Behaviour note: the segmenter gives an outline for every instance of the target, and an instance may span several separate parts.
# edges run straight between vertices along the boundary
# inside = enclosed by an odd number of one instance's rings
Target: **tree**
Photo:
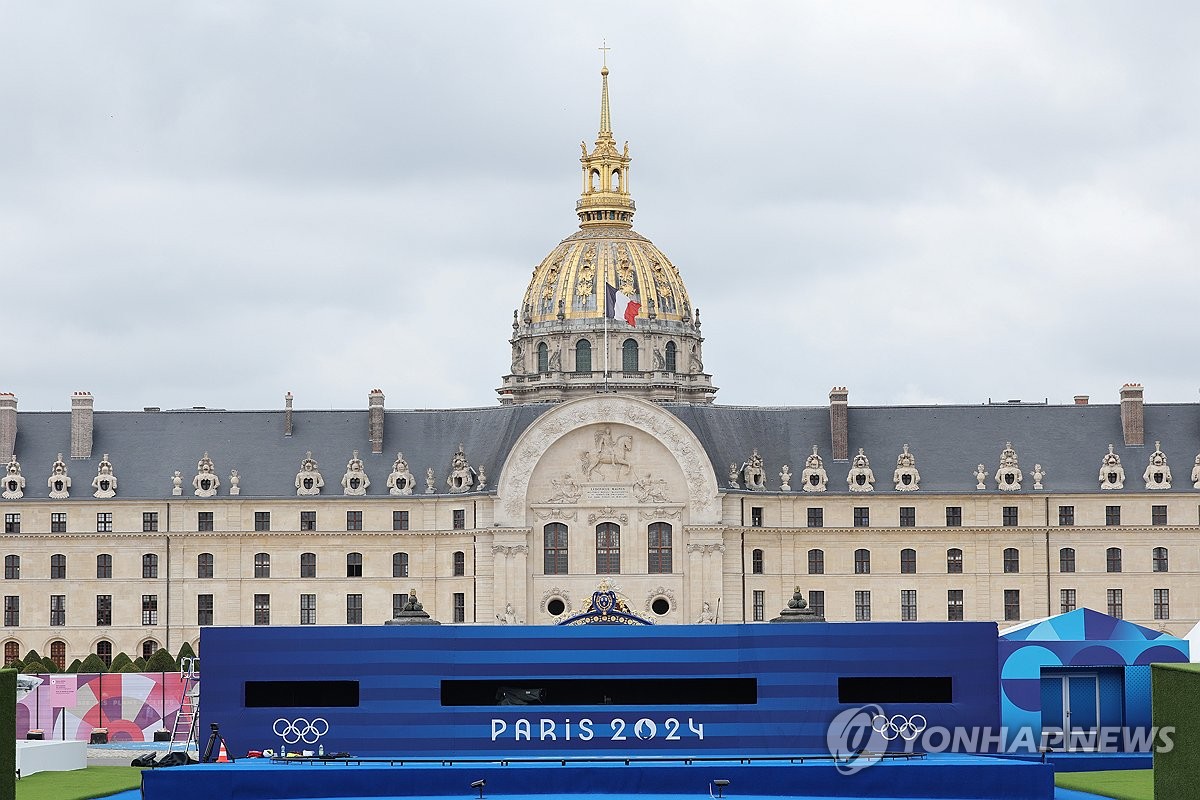
[[[133,660],[133,664],[138,672],[144,672],[146,665],[146,659],[142,657],[138,657]]]
[[[164,648],[160,648],[154,652],[146,662],[144,671],[149,672],[174,672],[178,670],[175,660],[171,655],[169,651]]]
[[[97,673],[104,673],[108,671],[108,668],[97,654],[93,653],[87,656],[82,662],[77,672],[88,674]]]
[[[35,649],[30,649],[22,660],[25,665],[35,661],[40,662],[43,658]]]
[[[121,673],[138,673],[142,671],[137,667],[135,663],[131,662],[124,666],[118,671]]]
[[[122,672],[124,667],[133,663],[131,658],[124,652],[119,652],[113,659],[109,668],[109,671],[116,673],[117,672]]]
[[[196,658],[196,654],[189,642],[185,640],[181,646],[176,657],[176,662],[181,662],[185,658]]]
[[[67,673],[74,674],[80,672],[82,663],[80,659],[76,658],[69,665],[66,670]]]

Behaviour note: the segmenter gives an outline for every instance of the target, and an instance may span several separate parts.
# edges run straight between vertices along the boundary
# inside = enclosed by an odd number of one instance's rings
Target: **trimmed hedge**
[[[87,656],[82,662],[77,672],[86,674],[101,673],[107,673],[109,669],[98,655],[94,653]]]
[[[165,648],[160,648],[154,652],[146,662],[145,671],[150,672],[174,672],[178,670],[175,660]]]
[[[1152,719],[1154,727],[1161,728],[1174,725],[1173,746],[1169,752],[1156,751],[1153,757],[1155,798],[1179,798],[1192,797],[1200,783],[1200,664],[1152,664]]]
[[[123,668],[128,665],[133,663],[132,659],[124,652],[119,652],[112,660],[109,671],[114,672],[124,672]]]
[[[0,669],[0,765],[4,765],[0,770],[0,800],[13,800],[15,796],[15,771],[12,765],[16,764],[16,707],[17,671],[12,669]]]
[[[189,642],[184,641],[180,648],[175,661],[180,662],[185,658],[195,658],[196,654]]]

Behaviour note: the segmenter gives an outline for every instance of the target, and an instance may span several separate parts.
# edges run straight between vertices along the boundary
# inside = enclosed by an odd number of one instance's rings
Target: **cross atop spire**
[[[606,67],[606,59],[607,51],[612,49],[606,46],[606,40],[602,40],[602,47],[598,48],[602,53],[602,67]]]
[[[594,148],[589,152],[586,143],[581,142],[583,177],[583,195],[575,207],[582,225],[610,225],[631,228],[634,204],[629,194],[629,182],[628,173],[630,160],[627,143],[622,151],[618,149],[612,131],[608,85],[608,69],[605,63],[601,70],[602,81],[600,127]],[[600,49],[605,58],[609,49],[605,43]]]

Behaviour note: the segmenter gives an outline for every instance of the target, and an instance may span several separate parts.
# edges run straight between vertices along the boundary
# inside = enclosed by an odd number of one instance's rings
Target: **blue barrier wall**
[[[838,712],[864,704],[839,702],[839,677],[947,677],[952,690],[947,702],[908,702],[894,694],[880,705],[886,714],[923,715],[931,726],[999,726],[997,631],[995,623],[810,623],[775,625],[615,626],[268,627],[205,628],[200,636],[203,655],[202,732],[217,721],[235,755],[251,749],[279,748],[286,735],[289,750],[315,749],[365,756],[455,757],[717,755],[769,755],[828,752],[825,733]],[[442,681],[563,679],[750,678],[755,686],[756,702],[732,703],[717,695],[678,705],[442,705]],[[246,707],[246,681],[358,681],[358,707]]]

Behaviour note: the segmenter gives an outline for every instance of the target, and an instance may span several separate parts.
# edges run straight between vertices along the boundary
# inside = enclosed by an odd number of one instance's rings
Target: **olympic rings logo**
[[[329,729],[329,723],[324,718],[314,718],[311,722],[305,718],[300,718],[290,721],[284,718],[276,719],[272,729],[276,735],[281,737],[286,744],[295,744],[302,741],[307,744],[316,743],[319,738],[327,733]]]
[[[898,738],[911,742],[915,740],[927,728],[927,720],[922,714],[915,714],[909,717],[899,714],[889,717],[880,713],[878,713],[872,717],[871,724],[872,730],[880,735],[887,741],[892,741]]]

